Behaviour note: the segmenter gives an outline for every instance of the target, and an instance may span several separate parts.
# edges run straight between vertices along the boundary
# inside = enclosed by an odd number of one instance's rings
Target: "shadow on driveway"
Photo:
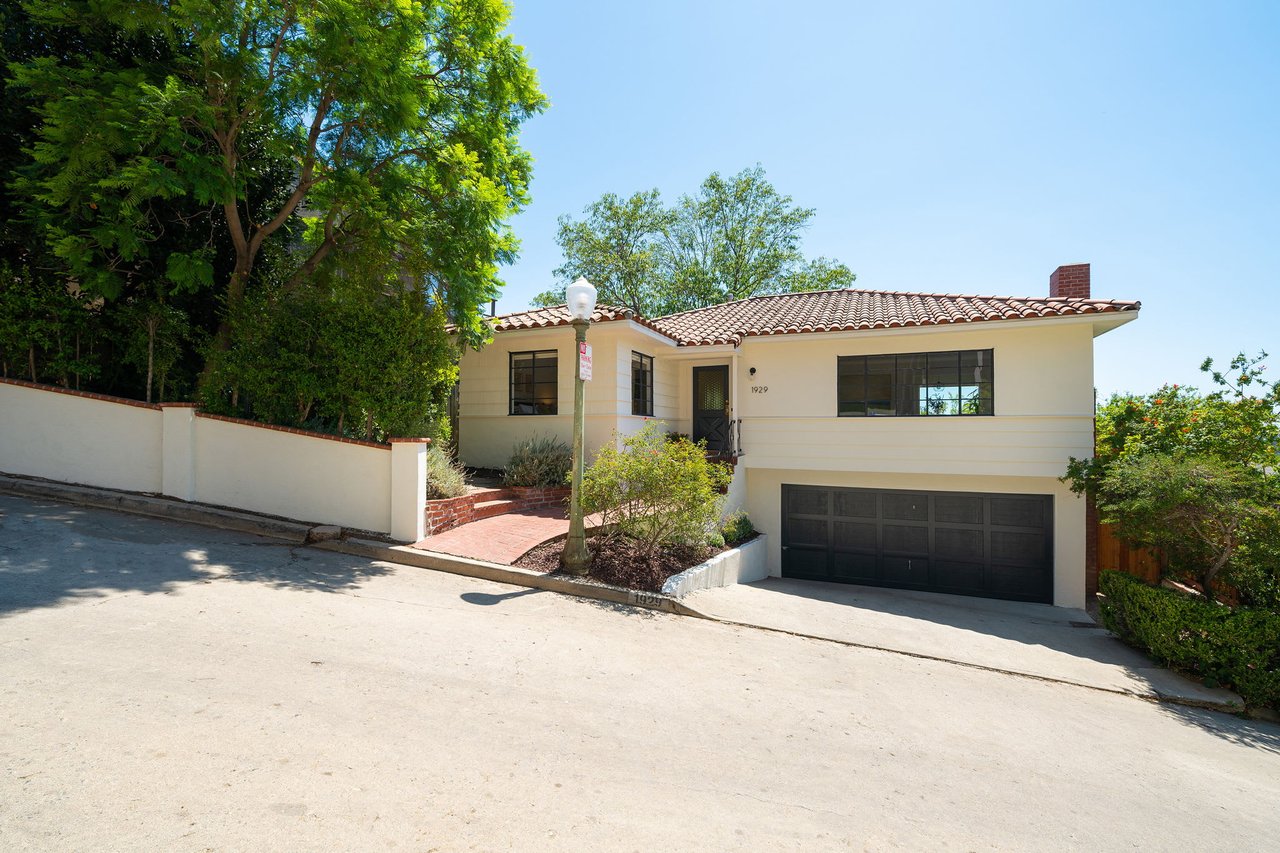
[[[265,584],[278,589],[337,592],[358,588],[365,579],[387,573],[391,569],[354,557],[313,551],[255,536],[46,501],[0,495],[0,617],[40,608],[131,593],[167,594],[187,584],[225,580]],[[127,550],[101,546],[121,542],[130,544]]]
[[[1232,693],[1203,687],[1159,666],[1094,623],[1084,610],[980,598],[776,578],[761,582],[698,592],[686,600],[687,605],[718,618],[846,642],[1154,698],[1221,704],[1239,700]]]

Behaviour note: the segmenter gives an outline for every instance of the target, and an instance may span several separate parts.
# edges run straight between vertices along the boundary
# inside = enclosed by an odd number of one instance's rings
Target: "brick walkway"
[[[542,508],[509,513],[478,520],[426,538],[414,544],[414,548],[508,565],[538,545],[568,532],[567,512],[561,508]],[[588,516],[587,527],[592,527],[594,519]]]

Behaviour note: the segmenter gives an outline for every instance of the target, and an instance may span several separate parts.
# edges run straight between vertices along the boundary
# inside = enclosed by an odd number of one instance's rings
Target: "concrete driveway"
[[[716,618],[873,648],[885,649],[1099,689],[1225,708],[1243,707],[1238,696],[1226,690],[1211,689],[1153,664],[1149,658],[1119,641],[1082,610],[991,599],[769,577],[761,582],[695,592],[683,601],[689,607]]]
[[[1271,850],[1280,831],[1280,728],[1214,713],[929,660],[591,602],[177,524],[0,496],[0,850],[794,850],[908,849]]]

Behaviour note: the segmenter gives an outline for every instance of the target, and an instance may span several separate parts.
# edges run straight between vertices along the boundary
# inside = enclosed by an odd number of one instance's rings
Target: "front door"
[[[729,389],[729,367],[725,365],[693,367],[693,405],[692,438],[695,442],[705,439],[708,452],[726,452],[730,450],[728,437],[731,411]]]

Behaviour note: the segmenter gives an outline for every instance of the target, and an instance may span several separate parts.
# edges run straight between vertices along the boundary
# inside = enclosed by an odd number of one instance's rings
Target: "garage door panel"
[[[789,520],[788,531],[789,544],[802,547],[807,546],[825,549],[829,546],[828,533],[828,521],[804,518],[793,518]]]
[[[925,526],[917,526],[897,525],[885,523],[882,528],[883,552],[904,555],[917,555],[924,556],[929,553],[929,528]]]
[[[915,493],[897,493],[887,492],[881,494],[882,518],[889,520],[927,521],[929,516],[929,500],[927,495]]]
[[[985,558],[984,534],[982,528],[949,528],[939,527],[935,529],[934,557],[970,562],[980,562]]]
[[[857,523],[842,521],[836,521],[833,525],[833,545],[837,551],[846,551],[850,550],[874,554],[878,548],[878,526],[873,523]]]
[[[930,563],[929,559],[891,556],[885,556],[882,560],[882,569],[881,580],[887,584],[917,588],[927,588],[930,584]]]
[[[790,514],[829,516],[830,491],[825,489],[805,488],[795,488],[789,492],[786,511]]]
[[[983,498],[979,496],[961,495],[935,495],[934,500],[934,521],[942,523],[983,524]]]
[[[825,549],[819,550],[790,546],[784,553],[784,565],[788,576],[816,579],[825,579],[830,572],[829,561],[829,553]]]
[[[1044,534],[993,530],[990,535],[991,539],[992,563],[1017,566],[1035,566],[1044,563],[1048,543]]]
[[[1022,527],[1040,529],[1047,529],[1049,520],[1046,516],[1046,502],[1040,496],[1028,497],[1003,496],[990,498],[991,524],[995,526]]]
[[[1053,586],[1052,525],[1052,497],[1044,495],[1017,495],[879,490],[784,485],[783,574],[787,576],[1051,603]]]
[[[934,584],[941,589],[964,594],[981,594],[985,584],[986,564],[945,560],[933,560]]]
[[[872,492],[836,491],[833,498],[833,514],[838,517],[875,519],[877,515],[878,500],[876,494]]]
[[[878,581],[878,557],[874,554],[842,553],[838,551],[833,554],[832,567],[832,573],[835,579],[851,581],[874,582]]]

